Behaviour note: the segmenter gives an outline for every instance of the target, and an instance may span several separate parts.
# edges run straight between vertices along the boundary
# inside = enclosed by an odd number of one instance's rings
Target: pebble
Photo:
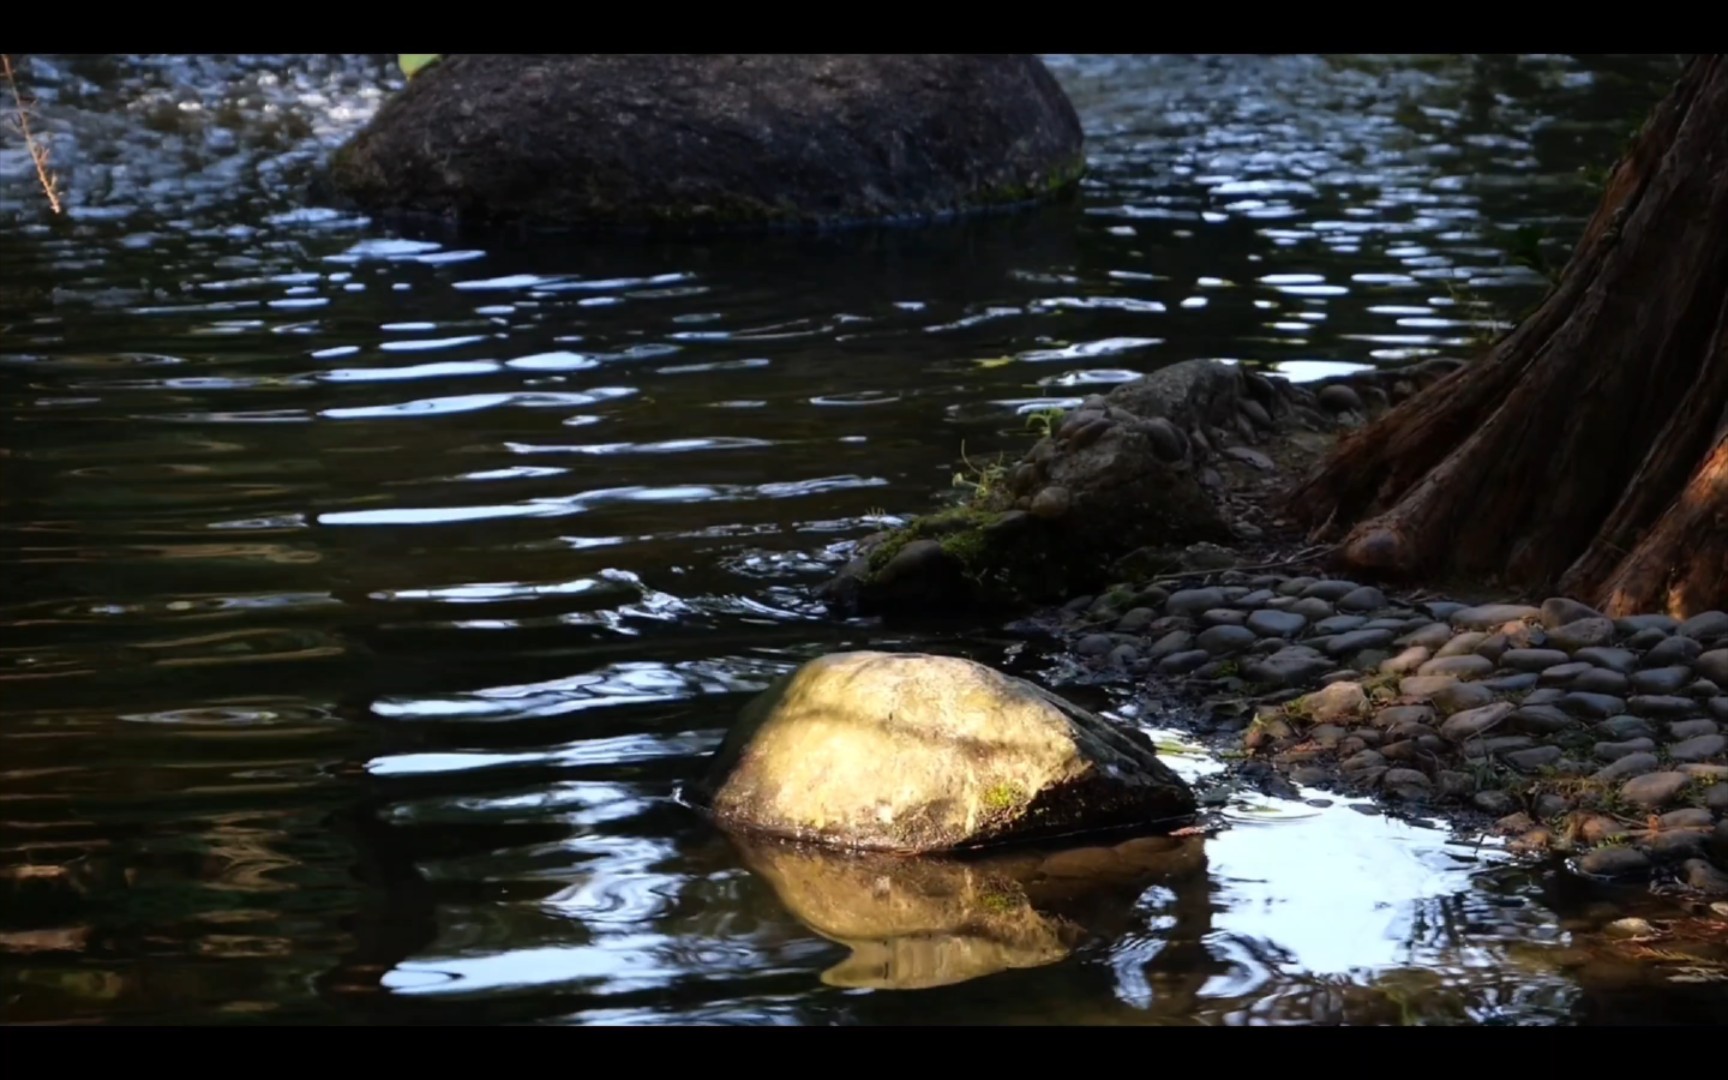
[[[1475,631],[1468,631],[1454,635],[1445,645],[1438,649],[1436,656],[1443,657],[1474,654],[1477,647],[1490,636],[1485,632]]]
[[[1479,736],[1497,725],[1516,709],[1510,702],[1496,702],[1491,704],[1457,713],[1445,721],[1439,730],[1442,736],[1455,742]]]
[[[1566,684],[1572,689],[1585,692],[1618,695],[1624,694],[1629,687],[1629,680],[1624,674],[1602,668],[1586,665],[1588,669],[1572,676]],[[1573,665],[1562,665],[1543,674],[1545,678]]]
[[[1645,919],[1634,917],[1625,917],[1609,923],[1603,928],[1605,932],[1621,937],[1638,937],[1651,936],[1656,933],[1655,927]]]
[[[1421,605],[1422,610],[1427,612],[1434,619],[1450,622],[1451,616],[1457,612],[1465,609],[1467,605],[1451,601],[1435,601]]]
[[[1394,706],[1381,710],[1375,717],[1375,722],[1385,728],[1390,736],[1393,732],[1401,730],[1401,725],[1410,724],[1426,725],[1431,723],[1438,717],[1435,711],[1430,705],[1420,704]]]
[[[1566,696],[1568,692],[1565,688],[1543,687],[1529,692],[1523,699],[1523,703],[1528,705],[1549,704],[1556,704]]]
[[[1728,722],[1728,697],[1717,697],[1707,701],[1707,709],[1717,719],[1724,722]]]
[[[1400,680],[1399,691],[1402,696],[1420,699],[1427,699],[1434,693],[1457,682],[1454,676],[1410,676]]]
[[[1572,802],[1564,797],[1552,792],[1548,792],[1537,797],[1535,804],[1535,809],[1538,817],[1545,820],[1553,820],[1570,811]]]
[[[1391,630],[1372,630],[1364,629],[1338,634],[1331,638],[1324,648],[1327,653],[1334,656],[1348,656],[1365,649],[1376,648],[1389,644],[1394,636]]]
[[[1314,583],[1317,579],[1311,577],[1300,576],[1287,579],[1274,587],[1274,591],[1283,596],[1292,597],[1301,596],[1304,590]]]
[[[1578,650],[1575,658],[1620,674],[1628,674],[1636,668],[1638,658],[1636,653],[1622,648],[1592,647]]]
[[[1419,771],[1406,768],[1391,768],[1382,776],[1382,784],[1387,787],[1417,787],[1425,790],[1431,787],[1431,782],[1427,776]]]
[[[1634,633],[1649,629],[1658,629],[1665,635],[1673,631],[1679,624],[1678,620],[1664,614],[1646,614],[1621,617],[1615,620],[1616,629],[1623,633]]]
[[[1333,605],[1328,601],[1315,597],[1302,597],[1289,607],[1290,612],[1301,615],[1307,619],[1316,622],[1332,616],[1335,612]]]
[[[1500,665],[1520,671],[1542,671],[1568,662],[1571,658],[1564,651],[1545,649],[1508,649],[1500,658]]]
[[[1236,446],[1230,446],[1223,451],[1225,455],[1263,471],[1272,471],[1275,467],[1273,461],[1263,452],[1248,447]]]
[[[1594,773],[1591,778],[1596,781],[1603,782],[1615,781],[1652,772],[1660,766],[1660,762],[1654,753],[1643,752],[1626,755]]]
[[[1074,647],[1079,654],[1086,656],[1099,656],[1109,652],[1116,644],[1115,638],[1108,634],[1100,633],[1095,633],[1082,636]]]
[[[1667,633],[1654,627],[1635,633],[1624,641],[1624,645],[1635,650],[1647,651],[1658,645],[1667,638]]]
[[[1698,675],[1719,685],[1728,685],[1728,649],[1715,649],[1701,654],[1694,659],[1693,666]]]
[[[1672,745],[1668,749],[1669,758],[1677,762],[1700,762],[1728,751],[1728,738],[1720,734],[1707,734],[1694,737]]]
[[[1206,610],[1199,617],[1200,624],[1207,627],[1220,626],[1240,626],[1247,621],[1247,612],[1231,608],[1219,608]]]
[[[1159,673],[1170,675],[1187,674],[1212,659],[1212,654],[1203,650],[1177,652],[1167,656],[1157,662]]]
[[[1624,715],[1609,718],[1595,725],[1595,730],[1616,740],[1639,738],[1654,738],[1656,732],[1649,722],[1642,718]]]
[[[1578,860],[1577,867],[1580,872],[1594,876],[1611,877],[1635,874],[1647,871],[1650,865],[1649,859],[1643,852],[1631,847],[1615,846],[1595,849],[1587,853]]]
[[[1578,692],[1574,691],[1566,694],[1558,700],[1559,707],[1570,713],[1596,719],[1604,718],[1621,713],[1626,707],[1626,703],[1620,698],[1609,695]]]
[[[1674,721],[1668,723],[1667,727],[1670,738],[1677,740],[1683,740],[1693,738],[1697,736],[1715,734],[1718,730],[1718,726],[1715,722],[1708,719],[1694,719],[1690,720]]]
[[[1614,628],[1612,622],[1605,618],[1594,617],[1580,619],[1548,630],[1548,644],[1572,653],[1585,648],[1606,646],[1613,640]]]
[[[1663,718],[1672,718],[1683,717],[1695,712],[1696,706],[1690,698],[1667,695],[1641,695],[1629,698],[1626,703],[1626,708],[1635,715]]]
[[[1194,642],[1193,635],[1185,630],[1172,631],[1157,639],[1147,651],[1147,656],[1155,661],[1171,655],[1191,650]]]
[[[1258,609],[1273,600],[1276,596],[1267,588],[1258,588],[1253,591],[1233,601],[1236,606],[1245,609]]]
[[[1728,895],[1728,876],[1701,858],[1688,859],[1682,867],[1686,874],[1686,882],[1689,887],[1707,895]]]
[[[1662,829],[1683,828],[1699,828],[1708,829],[1713,823],[1712,815],[1708,810],[1700,808],[1686,808],[1662,814],[1659,820]]]
[[[1379,664],[1377,670],[1382,674],[1403,675],[1410,674],[1424,662],[1430,658],[1430,649],[1420,646],[1409,646],[1395,656],[1389,658]]]
[[[1117,631],[1130,633],[1142,630],[1158,616],[1154,609],[1145,607],[1136,607],[1122,615],[1115,625]]]
[[[1522,705],[1509,717],[1508,725],[1518,730],[1541,735],[1551,734],[1577,727],[1577,721],[1555,707],[1542,705]]]
[[[1640,847],[1658,861],[1672,862],[1703,855],[1708,836],[1708,829],[1676,829],[1642,833],[1638,841]]]
[[[1494,668],[1493,662],[1484,657],[1473,655],[1441,656],[1422,664],[1418,671],[1419,675],[1447,675],[1462,679],[1477,678],[1491,674]]]
[[[1344,383],[1333,383],[1322,388],[1315,397],[1315,402],[1330,413],[1342,413],[1346,412],[1361,413],[1364,409],[1361,398],[1354,389]]]
[[[1539,746],[1529,749],[1521,750],[1507,754],[1506,759],[1509,764],[1523,772],[1532,773],[1554,764],[1563,756],[1563,751],[1558,746]]]
[[[1495,693],[1478,683],[1451,682],[1431,693],[1428,698],[1442,713],[1451,714],[1485,705],[1497,699]]]
[[[1629,678],[1634,691],[1644,694],[1661,695],[1672,694],[1686,685],[1693,678],[1689,667],[1672,666],[1638,671]]]
[[[1371,612],[1387,607],[1387,599],[1380,589],[1370,586],[1361,586],[1335,599],[1340,611]]]
[[[1505,623],[1525,620],[1540,616],[1540,609],[1526,605],[1506,604],[1490,604],[1453,611],[1449,620],[1454,626],[1478,630],[1498,629]]]
[[[1626,801],[1650,809],[1660,808],[1675,799],[1691,781],[1691,777],[1683,772],[1665,771],[1636,776],[1624,783],[1620,789],[1620,796]]]
[[[1285,648],[1261,659],[1243,663],[1242,673],[1253,682],[1280,686],[1299,685],[1333,669],[1332,661],[1318,655],[1313,650],[1298,646]]]
[[[1705,789],[1704,796],[1705,807],[1717,814],[1723,814],[1728,813],[1728,782],[1718,782]]]
[[[1453,633],[1445,623],[1431,622],[1395,640],[1395,644],[1402,646],[1421,647],[1431,649],[1437,649],[1452,639]]]
[[[1599,760],[1611,762],[1635,753],[1652,753],[1656,748],[1655,742],[1648,738],[1636,738],[1620,742],[1599,742],[1594,745],[1593,753]]]
[[[1138,660],[1138,649],[1134,645],[1125,643],[1117,646],[1111,650],[1108,656],[1109,663],[1118,668],[1129,668]]]
[[[1682,637],[1666,638],[1649,649],[1642,657],[1641,667],[1663,667],[1690,664],[1703,653],[1702,645],[1691,639]]]
[[[1319,635],[1328,635],[1337,634],[1358,629],[1368,622],[1366,618],[1356,615],[1336,615],[1321,620],[1314,625],[1314,632]]]
[[[1554,597],[1544,601],[1540,608],[1540,619],[1543,627],[1554,628],[1587,619],[1603,619],[1602,614],[1590,606],[1568,598]]]
[[[1687,619],[1678,626],[1677,633],[1696,640],[1707,641],[1722,637],[1728,637],[1728,614],[1721,611],[1708,611]]]
[[[1523,692],[1536,686],[1539,679],[1538,673],[1528,672],[1498,676],[1475,683],[1495,693],[1506,694]]]
[[[1223,607],[1227,602],[1222,590],[1214,587],[1195,589],[1181,590],[1171,594],[1166,603],[1166,608],[1169,613],[1175,615],[1197,614],[1206,610]]]
[[[1504,813],[1515,808],[1516,804],[1511,795],[1504,791],[1495,789],[1475,793],[1472,799],[1473,804],[1479,809],[1492,814]]]
[[[1343,580],[1328,579],[1315,581],[1301,592],[1302,598],[1317,598],[1331,602],[1335,602],[1342,597],[1354,591],[1359,587],[1356,583]]]
[[[1308,624],[1308,620],[1301,615],[1291,612],[1283,612],[1267,610],[1256,610],[1248,616],[1245,624],[1249,630],[1264,636],[1286,638],[1291,637],[1301,632]]]

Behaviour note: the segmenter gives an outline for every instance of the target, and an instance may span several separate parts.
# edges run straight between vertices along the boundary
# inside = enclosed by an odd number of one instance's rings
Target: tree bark
[[[1728,605],[1728,58],[1695,56],[1610,175],[1600,202],[1560,279],[1539,307],[1482,359],[1453,373],[1340,443],[1320,469],[1294,492],[1287,509],[1325,541],[1344,535],[1336,557],[1344,569],[1395,578],[1457,573],[1583,598],[1611,614],[1662,611],[1681,616]]]

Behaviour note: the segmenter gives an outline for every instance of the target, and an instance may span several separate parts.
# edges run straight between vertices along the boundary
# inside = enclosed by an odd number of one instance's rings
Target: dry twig
[[[0,68],[11,91],[15,109],[15,124],[24,140],[36,172],[39,183],[54,213],[59,214],[62,210],[58,177],[49,169],[49,154],[47,146],[32,132],[29,122],[30,103],[25,101],[19,89],[9,54],[0,54]]]

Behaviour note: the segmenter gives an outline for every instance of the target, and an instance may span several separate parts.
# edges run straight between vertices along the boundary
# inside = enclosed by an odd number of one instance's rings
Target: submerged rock
[[[329,184],[368,211],[414,211],[481,221],[608,227],[697,228],[781,225],[816,226],[871,220],[920,219],[1045,197],[1072,184],[1085,168],[1081,126],[1061,87],[1036,55],[1018,54],[456,54],[419,73],[330,161]]]
[[[780,680],[748,705],[690,795],[725,827],[852,848],[927,853],[1128,826],[1156,826],[1190,815],[1197,808],[1193,793],[1144,740],[1028,682],[961,658],[855,651],[816,658]]]

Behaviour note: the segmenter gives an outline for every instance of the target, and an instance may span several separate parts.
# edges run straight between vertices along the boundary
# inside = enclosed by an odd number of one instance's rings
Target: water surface
[[[1006,643],[981,626],[904,630],[829,621],[807,596],[853,542],[893,517],[927,509],[957,470],[1029,443],[1023,416],[1188,357],[1220,357],[1299,378],[1464,351],[1489,323],[1537,299],[1544,278],[1507,255],[1513,229],[1550,233],[1559,256],[1595,200],[1590,182],[1661,90],[1668,58],[1050,57],[1087,123],[1092,172],[1071,203],[930,230],[682,244],[408,235],[303,199],[307,168],[399,82],[385,57],[43,57],[24,67],[67,192],[68,213],[49,218],[14,141],[0,149],[0,342],[1,776],[0,1014],[9,1022],[282,1023],[1549,1023],[1711,1015],[1710,989],[1594,963],[1577,936],[1614,912],[1564,877],[1509,865],[1490,846],[1344,804],[1241,801],[1220,836],[1145,855],[1108,888],[1063,890],[1046,874],[1033,902],[933,907],[934,936],[855,936],[881,914],[831,865],[752,860],[672,800],[749,695],[809,655],[863,645],[960,653],[1002,664]],[[972,917],[1017,926],[1011,949],[967,936]],[[806,916],[835,894],[847,898],[827,935]],[[1113,701],[1120,717],[1165,733],[1175,722]],[[1218,766],[1192,749],[1173,758],[1196,777]]]

